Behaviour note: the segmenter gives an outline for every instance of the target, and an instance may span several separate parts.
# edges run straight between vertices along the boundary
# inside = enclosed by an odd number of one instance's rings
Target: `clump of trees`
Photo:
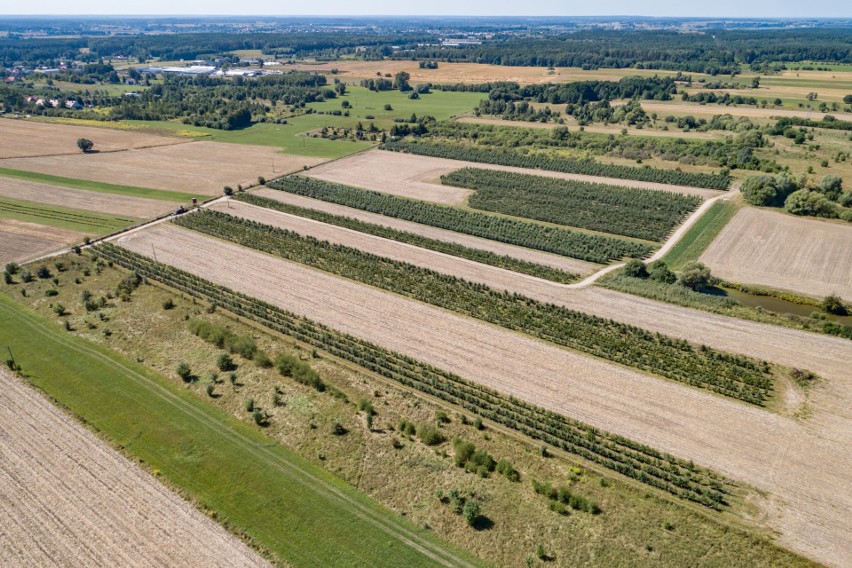
[[[796,180],[783,173],[776,176],[761,175],[748,177],[743,181],[741,192],[748,203],[759,206],[779,207],[783,206],[787,212],[797,215],[833,218],[840,218],[847,221],[852,221],[852,191],[843,190],[843,179],[835,175],[826,175],[818,185],[808,178]]]
[[[77,141],[77,145],[80,150],[84,153],[88,153],[94,147],[94,143],[90,139],[84,138],[79,138]]]

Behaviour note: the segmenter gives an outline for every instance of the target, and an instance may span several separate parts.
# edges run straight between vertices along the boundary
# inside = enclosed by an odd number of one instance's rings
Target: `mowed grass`
[[[28,222],[87,233],[105,234],[131,225],[141,219],[115,216],[81,210],[62,207],[15,199],[0,197],[0,218],[5,218]]]
[[[733,201],[719,200],[714,203],[686,233],[680,241],[662,258],[672,270],[679,270],[688,262],[697,259],[718,235],[724,227],[733,217],[741,205]]]
[[[0,168],[0,175],[4,176],[66,187],[119,195],[131,196],[179,203],[184,202],[189,202],[198,195],[186,193],[133,186],[119,185],[89,180],[85,180],[14,169]]]
[[[178,487],[227,526],[243,533],[284,561],[297,566],[423,566],[444,565],[470,565],[470,561],[367,498],[341,480],[297,456],[245,424],[172,384],[169,380],[105,348],[64,331],[41,316],[0,293],[0,344],[8,347],[30,382]]]

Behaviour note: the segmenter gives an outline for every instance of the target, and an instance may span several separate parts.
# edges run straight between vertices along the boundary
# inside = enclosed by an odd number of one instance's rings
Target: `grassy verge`
[[[190,202],[192,198],[198,196],[193,194],[154,189],[132,186],[118,185],[95,181],[63,177],[28,171],[4,168],[0,168],[0,175],[4,176],[77,189],[81,189],[98,192],[138,197],[157,200],[168,201],[177,203],[184,202]]]
[[[409,244],[485,264],[562,283],[569,283],[577,280],[577,275],[554,268],[482,250],[471,248],[451,242],[443,241],[350,218],[287,204],[251,194],[243,193],[237,195],[236,199],[251,204],[307,218],[377,236]]]
[[[140,219],[120,217],[105,214],[14,199],[0,197],[0,218],[6,218],[77,231],[85,233],[104,234],[131,225]]]
[[[741,204],[731,201],[717,200],[686,233],[680,241],[667,253],[663,259],[672,270],[679,270],[688,262],[698,258],[739,210]]]
[[[240,531],[287,562],[305,566],[405,565],[430,566],[439,564],[466,565],[468,561],[356,491],[345,483],[266,438],[262,434],[196,398],[159,375],[103,347],[67,333],[35,313],[0,295],[0,311],[4,324],[0,329],[0,344],[8,345],[31,382],[123,448],[155,469],[228,525]]]
[[[172,383],[230,415],[253,424],[244,404],[250,397],[272,415],[264,433],[313,463],[335,473],[419,526],[429,526],[436,534],[498,566],[582,565],[587,566],[682,566],[702,563],[764,567],[811,566],[809,562],[781,549],[731,512],[706,514],[673,498],[552,448],[544,458],[538,444],[487,421],[480,431],[462,406],[449,405],[414,389],[408,389],[302,342],[250,324],[220,307],[210,314],[208,304],[183,297],[173,289],[150,285],[139,286],[129,302],[113,301],[102,309],[105,319],[84,310],[79,296],[87,289],[95,299],[110,293],[129,273],[117,267],[99,269],[89,257],[69,255],[61,259],[69,269],[60,273],[59,297],[45,297],[44,292],[55,287],[47,280],[9,286],[6,290],[44,316],[55,319],[50,303],[60,300],[68,307],[74,334],[91,339],[171,378]],[[192,334],[185,318],[228,328],[238,336],[252,336],[261,350],[271,354],[287,354],[309,363],[329,387],[324,394],[236,356],[236,385],[220,379],[213,398],[204,391],[212,382],[205,377],[224,351]],[[499,459],[509,458],[522,477],[515,483],[496,473],[484,478],[455,466],[447,451],[456,436]],[[596,515],[575,511],[564,515],[550,510],[547,498],[534,492],[532,479],[570,487],[572,492],[597,502],[603,512]],[[491,526],[474,530],[445,501],[455,488],[462,496],[476,496]],[[448,441],[431,448],[400,431],[400,421],[437,425]],[[180,361],[186,361],[200,380],[183,384],[173,373]],[[352,401],[368,400],[374,411],[372,429],[365,428],[365,416]],[[328,430],[338,421],[350,431],[344,436],[332,436]],[[553,560],[545,563],[534,558],[539,544]],[[345,393],[349,400],[330,394],[333,389]],[[168,311],[161,306],[169,299],[175,305]],[[279,394],[281,405],[273,404],[273,394]],[[449,421],[436,421],[442,411]]]

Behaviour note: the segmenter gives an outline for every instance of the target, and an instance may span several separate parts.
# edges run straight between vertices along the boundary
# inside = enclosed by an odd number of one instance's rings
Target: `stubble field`
[[[266,562],[225,530],[71,419],[36,391],[4,371],[0,371],[0,513],[5,521],[0,524],[0,563],[4,566],[52,566],[85,567],[108,566],[146,567],[155,566],[189,567],[202,565],[223,567],[268,566]]]
[[[3,219],[0,228],[0,264],[15,261],[19,262],[51,251],[66,245],[83,240],[83,233],[66,229],[10,219]]]
[[[748,207],[740,210],[700,258],[718,276],[731,281],[789,290],[808,296],[823,296],[835,294],[852,301],[852,227],[846,224],[797,217],[767,210]]]

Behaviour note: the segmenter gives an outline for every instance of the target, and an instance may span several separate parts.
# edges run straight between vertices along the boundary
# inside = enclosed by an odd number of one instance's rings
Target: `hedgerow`
[[[606,236],[595,235],[482,213],[431,203],[398,197],[301,176],[288,176],[271,183],[267,186],[300,195],[440,228],[598,263],[604,263],[625,257],[641,258],[647,256],[652,250],[648,245]]]
[[[612,434],[463,379],[453,374],[346,334],[256,299],[215,284],[190,273],[157,262],[109,243],[95,246],[96,253],[124,268],[137,271],[151,281],[156,281],[198,299],[216,303],[223,309],[357,365],[382,376],[520,432],[555,448],[559,448],[646,484],[713,509],[722,509],[733,487],[730,482],[709,470],[618,435]]]
[[[567,347],[758,405],[763,404],[773,385],[766,365],[750,359],[729,355],[704,347],[697,349],[685,341],[651,333],[643,329],[588,315],[552,304],[547,304],[516,294],[499,291],[449,275],[364,252],[358,249],[301,236],[297,233],[210,210],[205,210],[176,219],[178,225],[339,275],[531,335]]]
[[[235,199],[259,206],[299,216],[377,236],[409,244],[485,264],[561,283],[569,283],[577,280],[577,275],[551,267],[454,243],[430,238],[416,234],[366,222],[351,218],[288,204],[249,193],[238,194]]]
[[[620,235],[655,241],[661,240],[691,211],[700,206],[701,198],[676,193],[551,178],[503,171],[472,168],[463,168],[442,176],[442,184],[476,190],[468,199],[468,204],[473,208]]]
[[[727,189],[730,183],[730,176],[719,174],[693,173],[676,170],[666,170],[647,167],[636,167],[602,163],[589,159],[574,159],[555,157],[542,154],[523,154],[516,152],[491,148],[483,149],[470,146],[463,146],[440,144],[421,139],[416,141],[401,140],[384,142],[380,147],[385,150],[459,160],[578,174],[670,184],[691,186],[722,190]]]

